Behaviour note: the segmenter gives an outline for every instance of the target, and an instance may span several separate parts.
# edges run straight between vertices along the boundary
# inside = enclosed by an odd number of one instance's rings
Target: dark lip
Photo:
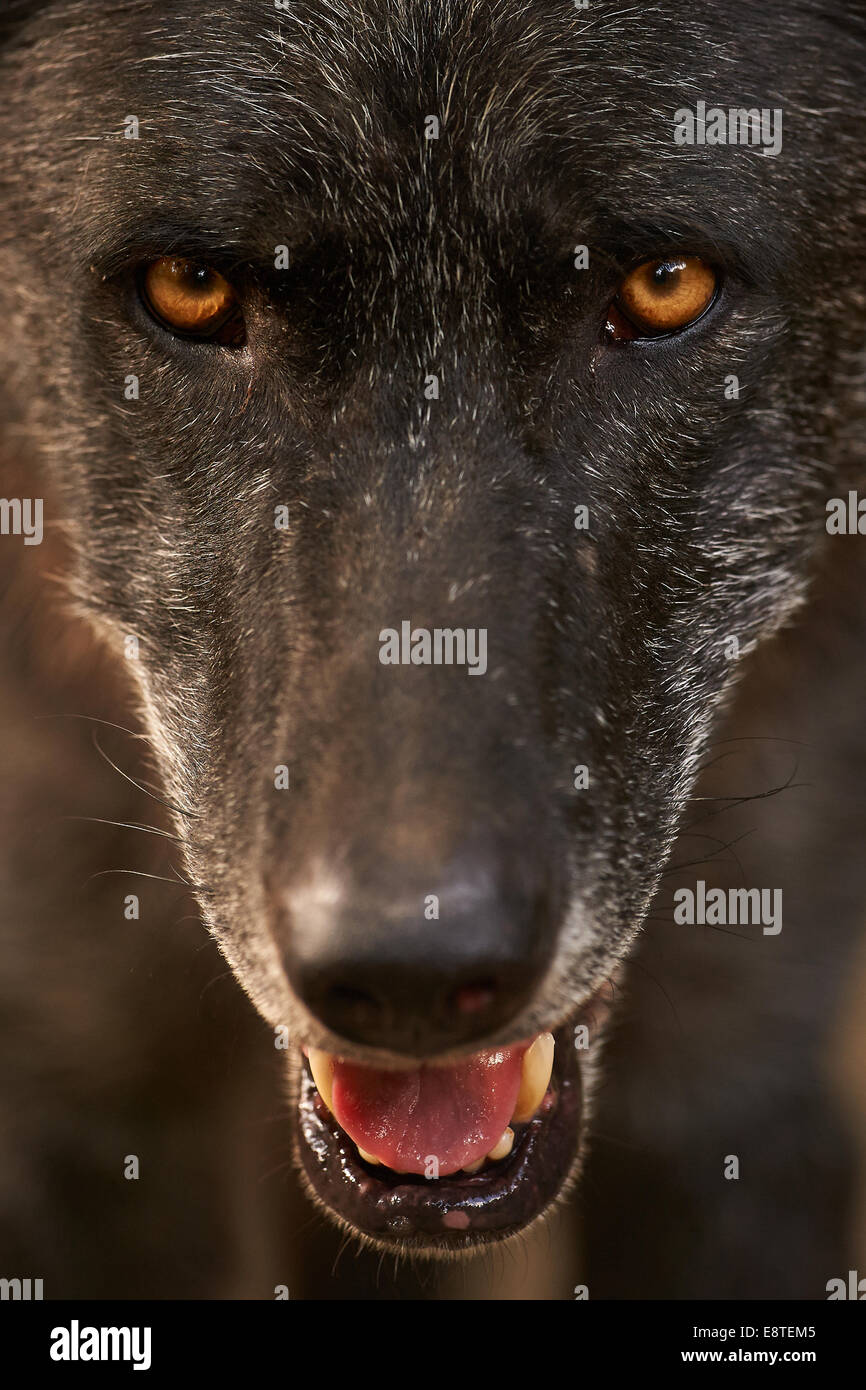
[[[428,1254],[465,1249],[516,1233],[538,1217],[558,1195],[571,1170],[580,1145],[582,1097],[581,1077],[571,1022],[554,1032],[556,1046],[551,1086],[537,1114],[527,1124],[515,1126],[515,1143],[509,1158],[476,1175],[461,1174],[432,1181],[416,1175],[383,1174],[362,1160],[350,1138],[339,1128],[319,1095],[306,1065],[302,1067],[299,1110],[298,1156],[310,1190],[344,1226],[383,1245]]]

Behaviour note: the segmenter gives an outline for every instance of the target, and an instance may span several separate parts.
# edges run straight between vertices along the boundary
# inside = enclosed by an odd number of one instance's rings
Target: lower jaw
[[[580,1145],[582,1090],[572,1022],[557,1031],[551,1084],[536,1114],[525,1124],[514,1124],[515,1140],[509,1157],[474,1174],[460,1173],[436,1179],[398,1174],[362,1161],[352,1140],[337,1124],[319,1094],[305,1064],[302,1070],[299,1105],[300,1127],[298,1146],[301,1168],[313,1198],[322,1203],[344,1228],[379,1245],[430,1256],[460,1251],[517,1234],[542,1214],[561,1191],[576,1161]]]

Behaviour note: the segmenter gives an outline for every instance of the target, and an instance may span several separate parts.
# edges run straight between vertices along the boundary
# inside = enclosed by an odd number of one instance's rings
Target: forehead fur
[[[395,268],[406,258],[399,227],[415,236],[463,211],[469,223],[483,212],[496,224],[528,215],[557,243],[616,232],[627,210],[665,227],[699,219],[719,241],[733,240],[759,263],[780,253],[804,216],[828,198],[845,207],[838,180],[845,161],[833,161],[834,186],[825,183],[819,149],[860,139],[856,121],[857,64],[864,52],[831,14],[794,3],[764,7],[742,27],[737,4],[625,6],[600,0],[581,11],[566,0],[375,0],[292,3],[279,10],[258,0],[227,5],[56,3],[21,21],[7,55],[13,101],[6,144],[16,167],[51,167],[59,200],[68,197],[89,254],[111,253],[112,217],[153,221],[163,213],[265,254],[277,242],[321,233],[322,223],[349,234],[378,235]],[[674,147],[673,113],[697,102],[784,108],[786,159],[773,160],[735,150]],[[140,121],[140,140],[122,140],[124,118],[132,113]],[[424,122],[431,115],[440,121],[439,140],[424,139]],[[27,104],[26,121],[15,106],[16,91]],[[64,165],[57,169],[56,143],[64,147]],[[809,180],[796,177],[806,161],[812,170]],[[797,40],[779,44],[780,28]]]

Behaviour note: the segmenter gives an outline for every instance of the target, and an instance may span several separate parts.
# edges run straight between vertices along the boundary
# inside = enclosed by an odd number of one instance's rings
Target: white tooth
[[[360,1157],[369,1164],[380,1165],[381,1162],[378,1158],[364,1150],[358,1145],[357,1147]]]
[[[504,1132],[500,1140],[487,1156],[490,1161],[497,1161],[507,1156],[511,1151],[514,1139],[514,1131],[508,1126]]]
[[[480,1159],[464,1167],[462,1171],[468,1174],[473,1174],[478,1172],[483,1166],[486,1161],[486,1156],[482,1156]]]
[[[313,1048],[309,1048],[308,1059],[313,1079],[319,1093],[328,1109],[333,1110],[332,1098],[333,1086],[333,1057],[325,1051]]]
[[[538,1037],[524,1055],[520,1086],[511,1122],[524,1123],[533,1117],[545,1094],[551,1078],[555,1044],[553,1034],[545,1033]]]

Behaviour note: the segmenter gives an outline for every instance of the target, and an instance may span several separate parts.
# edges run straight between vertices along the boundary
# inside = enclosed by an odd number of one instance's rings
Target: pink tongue
[[[423,1064],[413,1071],[376,1070],[348,1062],[334,1060],[332,1107],[335,1118],[357,1145],[395,1171],[431,1175],[452,1173],[485,1156],[501,1138],[512,1116],[520,1085],[522,1062],[529,1043],[479,1054],[458,1063],[444,1066]],[[434,1170],[431,1159],[437,1160],[439,1170]]]

